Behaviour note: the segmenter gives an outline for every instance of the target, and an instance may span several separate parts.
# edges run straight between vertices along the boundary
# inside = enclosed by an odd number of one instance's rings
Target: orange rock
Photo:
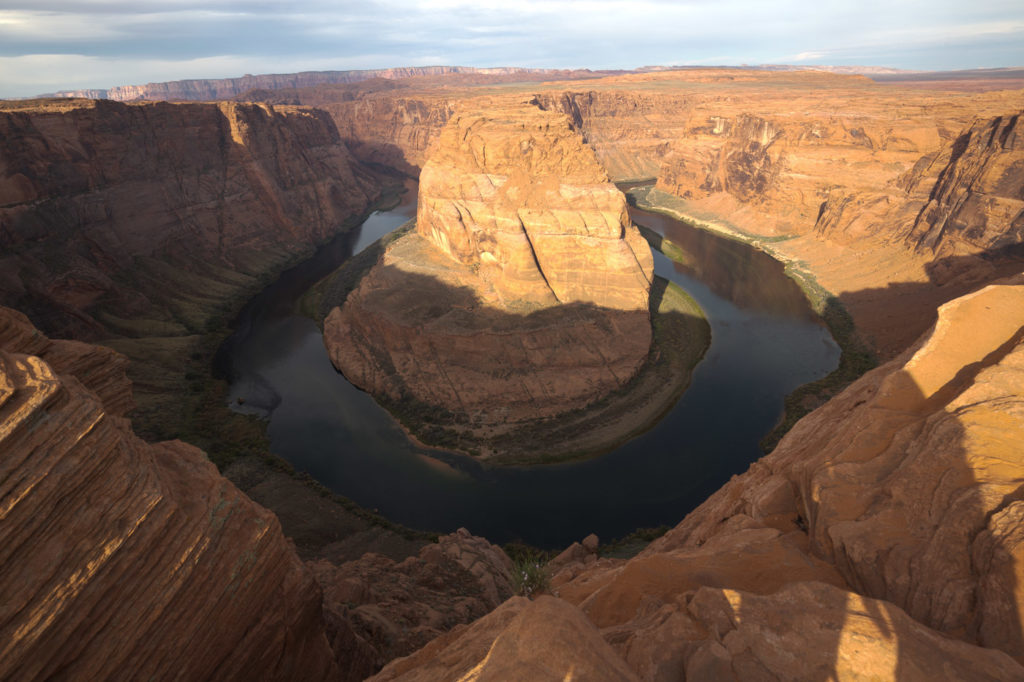
[[[468,679],[483,681],[563,681],[569,679],[625,682],[637,678],[599,635],[597,631],[576,608],[561,600],[548,596],[542,596],[533,601],[520,597],[513,598],[469,627],[457,629],[410,656],[393,662],[372,679],[379,682],[388,680],[417,681]]]
[[[591,303],[605,308],[646,311],[653,264],[650,249],[628,219],[625,197],[613,186],[591,150],[583,145],[566,118],[527,105],[505,111],[458,114],[448,122],[420,176],[420,194],[417,213],[417,231],[443,252],[464,265],[476,268],[479,277],[492,287],[504,307],[520,301],[549,305],[553,303]]]
[[[418,555],[397,563],[380,555],[369,553],[360,559],[335,566],[325,561],[316,562],[311,568],[323,589],[325,617],[339,661],[353,679],[362,679],[395,658],[407,655],[457,626],[477,619],[496,608],[513,593],[511,582],[512,563],[501,549],[461,529],[423,548]]]
[[[126,419],[115,416],[132,399],[113,395],[114,390],[131,392],[123,376],[123,362],[102,363],[115,355],[104,349],[91,356],[77,343],[70,354],[61,342],[50,342],[11,310],[0,308],[0,621],[0,679],[112,679],[122,677],[217,679],[336,679],[337,666],[325,635],[317,586],[282,534],[275,516],[251,502],[218,473],[202,452],[177,440],[151,446],[134,436]],[[96,386],[103,399],[86,387]]]

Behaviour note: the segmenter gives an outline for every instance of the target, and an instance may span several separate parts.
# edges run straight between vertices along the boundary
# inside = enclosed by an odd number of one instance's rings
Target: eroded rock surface
[[[525,105],[512,112],[466,114],[451,120],[421,180],[417,230],[395,241],[340,307],[333,310],[325,320],[325,340],[334,363],[352,382],[375,394],[396,402],[408,400],[449,411],[474,424],[504,426],[580,408],[628,382],[647,358],[651,337],[647,299],[653,269],[651,251],[627,217],[624,196],[615,189],[565,117]]]
[[[352,679],[362,679],[395,658],[407,655],[455,627],[476,620],[496,608],[513,594],[510,560],[501,549],[461,529],[423,548],[418,555],[399,562],[371,553],[358,560],[336,566],[324,561],[313,564],[312,569],[324,592],[324,610],[332,640],[342,666],[347,666]]]
[[[274,514],[252,503],[219,474],[201,451],[178,441],[149,445],[136,437],[121,413],[132,402],[122,360],[106,348],[84,353],[84,345],[49,341],[16,312],[0,307],[0,625],[0,678],[26,680],[66,677],[73,679],[337,679],[338,670],[322,622],[320,589],[282,534]]]
[[[1021,619],[1024,611],[1021,483],[1024,473],[1024,288],[1019,278],[958,299],[940,308],[938,324],[900,357],[868,374],[796,425],[773,452],[730,481],[675,528],[631,560],[595,558],[580,547],[561,554],[550,587],[563,601],[576,607],[636,678],[647,680],[790,679],[1024,679]],[[381,679],[417,679],[428,671],[486,675],[502,640],[545,627],[545,620],[512,601],[464,631],[455,631],[385,669]],[[561,674],[592,655],[563,653]],[[549,651],[561,651],[556,636]]]

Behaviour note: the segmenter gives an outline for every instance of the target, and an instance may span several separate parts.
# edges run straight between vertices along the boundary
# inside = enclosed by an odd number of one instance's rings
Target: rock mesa
[[[395,241],[339,308],[333,309],[325,321],[325,340],[334,363],[356,385],[393,401],[413,400],[463,416],[475,423],[501,425],[553,415],[583,406],[626,383],[646,360],[651,340],[648,300],[653,264],[650,249],[628,219],[625,201],[565,117],[524,104],[515,109],[457,115],[448,123],[421,177],[416,231]]]

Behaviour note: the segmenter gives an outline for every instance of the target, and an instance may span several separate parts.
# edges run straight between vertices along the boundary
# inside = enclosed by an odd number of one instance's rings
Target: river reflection
[[[758,441],[777,421],[786,392],[826,374],[837,365],[839,351],[823,326],[816,322],[798,288],[784,275],[780,264],[752,248],[687,227],[665,217],[631,210],[635,220],[668,237],[687,251],[687,264],[680,267],[655,252],[656,272],[685,288],[704,308],[712,328],[712,345],[694,373],[692,385],[666,417],[648,432],[608,454],[588,461],[533,468],[495,468],[466,457],[414,447],[387,413],[332,368],[315,323],[292,312],[297,296],[347,257],[415,215],[415,186],[396,210],[373,214],[358,232],[331,253],[288,272],[246,306],[220,356],[220,365],[232,376],[231,399],[243,398],[245,409],[269,418],[268,432],[274,452],[334,490],[398,522],[419,529],[446,532],[462,526],[497,543],[516,539],[547,547],[562,547],[594,531],[606,541],[640,527],[675,523],[733,475],[759,456]]]

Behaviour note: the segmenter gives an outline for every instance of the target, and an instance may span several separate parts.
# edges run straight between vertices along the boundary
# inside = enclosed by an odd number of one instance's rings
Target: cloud
[[[511,65],[552,67],[629,68],[645,64],[756,63],[865,63],[910,68],[962,68],[1024,64],[1024,5],[1018,0],[978,0],[969,4],[928,0],[864,0],[860,3],[820,0],[811,6],[800,0],[719,0],[453,0],[164,0],[6,0],[0,14],[0,96],[26,95],[45,90],[79,88],[84,81],[93,87],[197,77],[232,77],[240,74],[328,68],[367,68],[440,63],[479,66]]]
[[[822,51],[805,51],[792,56],[784,58],[785,61],[804,62],[802,61],[818,60],[826,56],[826,52]]]

